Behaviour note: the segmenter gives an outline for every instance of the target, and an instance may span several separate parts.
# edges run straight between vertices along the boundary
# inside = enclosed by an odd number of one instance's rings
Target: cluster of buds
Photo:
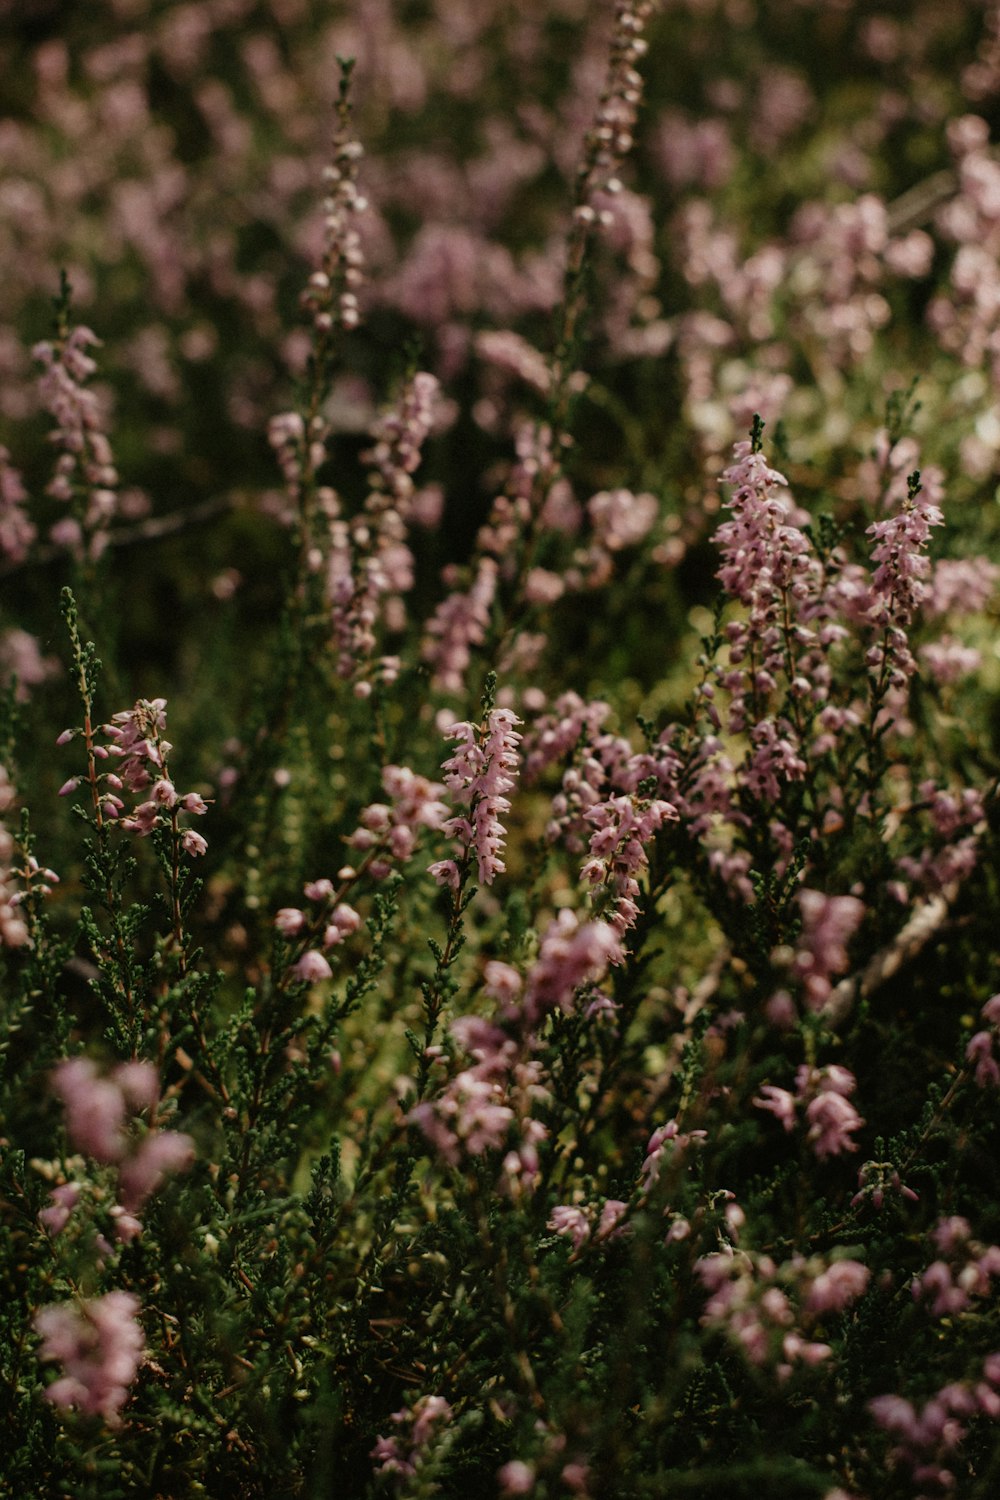
[[[15,802],[15,790],[5,767],[0,764],[0,945],[13,948],[24,946],[30,942],[30,931],[22,910],[23,905],[30,897],[46,895],[52,884],[58,883],[58,877],[54,871],[41,867],[33,856],[28,855],[19,867],[13,863],[17,848],[14,837],[4,823],[4,815],[9,812]]]
[[[118,476],[96,398],[87,383],[98,367],[87,351],[101,342],[89,328],[79,326],[63,332],[53,341],[42,341],[32,351],[44,369],[39,382],[40,397],[58,424],[50,436],[60,450],[55,473],[45,492],[57,500],[77,503],[78,514],[57,522],[51,533],[53,541],[79,551],[86,540],[91,558],[97,557],[106,545],[108,524],[116,512]]]
[[[364,254],[354,220],[367,208],[367,201],[358,191],[357,176],[364,149],[351,132],[349,99],[350,65],[345,62],[343,66],[337,109],[338,125],[330,163],[324,169],[324,246],[321,265],[310,277],[302,300],[320,337],[325,338],[337,323],[346,330],[354,329],[361,322],[357,291],[363,279]]]
[[[404,384],[394,404],[378,418],[372,430],[373,446],[362,457],[373,466],[369,476],[369,493],[359,513],[345,521],[336,509],[328,509],[330,538],[327,582],[339,675],[349,678],[368,662],[376,646],[380,617],[389,630],[399,631],[406,625],[402,597],[413,585],[413,556],[407,541],[414,489],[412,476],[420,464],[422,448],[432,428],[439,381],[431,374],[418,371]],[[384,681],[393,679],[393,658],[383,658],[378,668]],[[354,686],[358,696],[367,696],[372,688],[362,679]]]
[[[94,756],[102,761],[115,757],[119,770],[95,776],[95,792],[100,817],[118,821],[122,828],[145,837],[168,822],[179,832],[181,847],[190,855],[203,855],[208,847],[204,838],[191,828],[179,829],[178,818],[181,811],[200,816],[207,812],[207,804],[197,792],[179,794],[170,778],[167,759],[172,746],[163,733],[166,726],[166,700],[159,698],[149,701],[140,699],[132,709],[115,714],[110,723],[101,727],[111,742],[109,746],[91,745]],[[79,785],[82,777],[72,777],[60,788],[60,795],[70,795]],[[72,741],[81,731],[67,728],[56,740],[61,745]],[[120,793],[128,792],[141,799],[129,812]]]
[[[891,1162],[866,1161],[860,1169],[858,1175],[859,1191],[851,1198],[851,1206],[857,1208],[863,1205],[869,1205],[877,1211],[881,1210],[887,1198],[899,1198],[909,1201],[918,1201],[918,1194],[902,1182],[899,1172]]]
[[[577,186],[577,205],[574,216],[577,225],[587,230],[605,214],[609,223],[611,215],[595,206],[594,199],[601,193],[615,194],[622,189],[616,173],[633,146],[633,133],[642,91],[642,80],[637,65],[648,49],[643,33],[653,9],[652,0],[618,0],[606,79],[594,120],[588,135]]]

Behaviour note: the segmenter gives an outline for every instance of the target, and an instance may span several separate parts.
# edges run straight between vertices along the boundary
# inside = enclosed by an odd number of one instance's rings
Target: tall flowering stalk
[[[44,404],[57,422],[50,438],[59,451],[55,475],[47,487],[47,494],[71,507],[68,516],[52,528],[52,539],[92,566],[107,546],[110,526],[118,511],[118,474],[97,399],[88,383],[98,367],[88,350],[101,345],[96,333],[83,325],[69,326],[69,285],[64,275],[57,307],[57,324],[54,338],[37,343],[32,353],[43,368],[38,387]]]
[[[489,885],[506,867],[501,858],[507,833],[501,819],[510,811],[511,803],[505,794],[513,790],[519,758],[517,747],[521,738],[514,728],[520,721],[510,709],[490,708],[479,726],[464,721],[451,725],[445,735],[459,744],[454,754],[443,763],[444,782],[454,799],[467,805],[467,812],[452,817],[443,828],[458,841],[459,858],[436,862],[430,869],[438,883],[457,891],[462,887],[471,859],[475,858],[480,884]]]

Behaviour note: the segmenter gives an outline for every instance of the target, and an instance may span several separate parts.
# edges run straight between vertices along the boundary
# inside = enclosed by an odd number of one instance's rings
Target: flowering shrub
[[[1000,35],[993,6],[644,0],[313,4],[313,0],[116,0],[101,9],[29,1],[15,26],[0,6],[0,59],[11,82],[0,193],[0,681],[0,1495],[102,1496],[741,1497],[895,1500],[996,1494],[999,1408],[1000,724],[996,646],[1000,172],[990,140],[1000,94]]]

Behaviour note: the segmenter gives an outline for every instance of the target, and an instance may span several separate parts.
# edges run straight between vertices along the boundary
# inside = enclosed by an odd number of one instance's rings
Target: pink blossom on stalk
[[[392,1414],[391,1419],[397,1430],[391,1437],[379,1437],[370,1456],[376,1460],[380,1472],[398,1474],[402,1477],[414,1476],[424,1462],[441,1426],[452,1417],[452,1409],[448,1401],[438,1396],[426,1395],[418,1398],[410,1408],[404,1408]]]
[[[509,811],[511,805],[504,793],[513,790],[519,757],[516,747],[521,738],[514,728],[520,721],[510,709],[490,709],[484,726],[463,722],[453,724],[446,733],[448,738],[459,740],[459,748],[443,765],[445,784],[456,799],[468,806],[468,814],[455,816],[442,826],[458,841],[462,854],[473,853],[476,858],[480,883],[489,884],[506,868],[501,857],[506,835],[501,817]],[[439,884],[456,885],[457,876],[451,862],[438,862],[433,869]]]
[[[78,326],[61,333],[55,340],[38,342],[32,352],[43,368],[38,387],[44,404],[57,421],[51,438],[60,450],[54,477],[47,487],[48,495],[65,502],[80,496],[82,525],[73,520],[78,545],[86,541],[89,557],[97,558],[107,545],[109,524],[118,508],[118,477],[96,396],[87,383],[98,367],[87,351],[101,342],[89,328]],[[61,536],[73,545],[68,529],[64,529]]]
[[[648,1194],[659,1180],[663,1166],[665,1156],[673,1157],[675,1153],[680,1153],[695,1141],[701,1141],[707,1138],[707,1132],[698,1129],[687,1132],[681,1132],[676,1120],[672,1119],[654,1130],[647,1143],[646,1154],[640,1173],[641,1189]]]
[[[10,455],[7,449],[0,444],[0,556],[15,564],[22,562],[26,557],[35,539],[37,529],[28,517],[25,506],[28,497],[19,472],[10,464]]]
[[[861,901],[851,896],[830,896],[818,891],[803,888],[798,891],[798,901],[802,917],[802,931],[799,948],[795,955],[794,971],[804,982],[807,1001],[813,1011],[821,1009],[831,992],[830,976],[845,973],[848,966],[847,943],[864,917],[865,907]]]
[[[330,978],[333,972],[329,963],[322,953],[317,950],[306,950],[293,966],[290,971],[294,978],[310,984]]]
[[[871,1273],[868,1268],[860,1262],[850,1259],[842,1259],[830,1263],[812,1283],[807,1294],[806,1305],[809,1310],[821,1314],[840,1312],[861,1296],[867,1288]]]
[[[766,1084],[761,1087],[759,1095],[752,1100],[753,1106],[772,1113],[787,1132],[794,1128],[796,1117],[795,1109],[796,1097],[789,1091],[771,1084]]]
[[[159,1078],[152,1064],[134,1061],[120,1065],[103,1077],[90,1059],[80,1057],[60,1062],[52,1076],[52,1086],[65,1106],[67,1132],[74,1147],[103,1165],[117,1165],[123,1211],[131,1217],[151,1194],[159,1189],[167,1173],[187,1170],[194,1157],[193,1142],[188,1135],[175,1131],[164,1131],[154,1126],[136,1141],[134,1130],[127,1130],[131,1118],[145,1110],[154,1115],[159,1099]],[[54,1200],[53,1209],[64,1206]]]
[[[587,1215],[580,1207],[568,1205],[558,1205],[553,1208],[547,1226],[558,1234],[568,1237],[571,1241],[574,1251],[578,1251],[591,1236],[591,1225]]]
[[[548,1012],[558,1009],[567,1011],[571,1009],[575,992],[584,984],[600,982],[609,966],[623,962],[623,952],[619,935],[608,922],[599,921],[580,923],[575,913],[563,908],[542,937],[537,958],[527,976],[521,1012],[524,1023],[533,1029]]]
[[[906,626],[926,595],[926,582],[931,572],[931,563],[924,553],[932,528],[944,524],[944,515],[938,506],[922,498],[919,488],[919,474],[915,472],[910,481],[911,492],[898,514],[868,527],[866,534],[873,538],[872,561],[877,565],[872,578],[872,621],[878,625]]]
[[[119,1187],[121,1204],[128,1214],[135,1214],[150,1196],[158,1191],[168,1174],[188,1170],[194,1158],[194,1146],[190,1137],[177,1131],[150,1131],[142,1140],[136,1150],[128,1155],[119,1167]]]
[[[808,1127],[807,1138],[815,1153],[820,1159],[858,1149],[858,1143],[851,1138],[853,1132],[863,1127],[864,1122],[846,1096],[855,1088],[855,1079],[846,1069],[829,1067],[819,1073],[802,1066],[797,1075],[799,1098],[805,1097],[815,1089],[806,1105],[805,1114]]]
[[[302,930],[306,923],[306,915],[298,908],[282,908],[275,914],[274,925],[280,934],[286,937],[292,937]]]
[[[115,1290],[99,1298],[44,1306],[35,1314],[34,1325],[42,1341],[39,1358],[60,1363],[65,1373],[44,1391],[50,1403],[65,1409],[74,1408],[87,1415],[99,1415],[111,1426],[119,1425],[119,1414],[128,1397],[128,1388],[136,1377],[144,1348],[144,1335],[137,1320],[139,1301],[133,1294]]]
[[[361,811],[358,828],[346,839],[347,844],[368,856],[368,871],[374,879],[383,879],[397,866],[409,860],[416,851],[421,829],[436,830],[442,828],[449,814],[449,808],[443,800],[444,786],[417,774],[406,766],[390,765],[383,769],[382,784],[389,802],[375,802]]]
[[[126,1148],[124,1129],[126,1117],[126,1105],[121,1088],[111,1079],[101,1077],[94,1062],[81,1057],[61,1062],[53,1075],[53,1087],[62,1100],[66,1110],[68,1132],[73,1145],[100,1163],[109,1164],[120,1160]]]
[[[80,1187],[78,1183],[73,1182],[57,1186],[50,1193],[50,1205],[39,1212],[38,1219],[52,1236],[60,1234],[68,1221],[80,1195]]]
[[[641,800],[633,796],[613,796],[591,808],[584,815],[584,820],[593,830],[589,846],[590,857],[582,868],[581,877],[594,886],[604,885],[614,897],[609,921],[621,934],[634,925],[639,913],[637,899],[641,891],[636,875],[648,866],[648,846],[666,821],[678,819],[677,808],[663,799]]]
[[[495,558],[486,556],[480,559],[471,585],[464,592],[456,587],[457,579],[450,572],[446,580],[451,586],[451,591],[437,607],[427,626],[427,636],[422,647],[422,657],[432,668],[435,685],[443,692],[461,695],[473,647],[482,643],[489,627],[490,614],[497,588],[498,566]]]

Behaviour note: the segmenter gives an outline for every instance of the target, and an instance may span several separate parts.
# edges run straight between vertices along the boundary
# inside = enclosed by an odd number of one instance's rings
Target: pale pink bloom
[[[414,1475],[423,1462],[440,1426],[452,1417],[452,1409],[447,1400],[438,1396],[426,1395],[417,1399],[411,1409],[404,1408],[391,1414],[391,1420],[399,1430],[389,1438],[379,1437],[371,1454],[381,1471],[406,1476]]]
[[[50,1205],[39,1212],[38,1219],[52,1236],[60,1233],[68,1221],[80,1195],[79,1183],[68,1183],[55,1187],[50,1194]]]
[[[556,1205],[547,1223],[549,1228],[571,1240],[574,1251],[578,1250],[589,1239],[591,1232],[591,1225],[585,1212],[578,1207],[569,1205]]]
[[[848,1258],[831,1262],[812,1283],[807,1294],[806,1305],[811,1311],[821,1314],[841,1311],[863,1294],[867,1287],[871,1274],[867,1266]]]
[[[796,1098],[792,1093],[774,1085],[766,1084],[761,1087],[760,1094],[752,1100],[753,1106],[772,1113],[787,1132],[794,1128],[796,1116]]]
[[[298,908],[282,908],[275,914],[274,925],[283,936],[291,937],[297,934],[303,927],[306,921],[305,914]]]
[[[290,973],[296,978],[307,983],[314,983],[330,978],[333,973],[329,963],[322,953],[317,950],[307,950],[291,968]]]
[[[627,1231],[628,1226],[623,1223],[629,1205],[623,1200],[607,1199],[604,1204],[597,1224],[596,1235],[598,1239],[618,1238]]]
[[[463,853],[473,853],[476,857],[480,882],[487,885],[506,868],[501,857],[507,833],[501,819],[509,810],[511,805],[505,794],[514,788],[519,756],[516,748],[521,738],[513,727],[520,721],[510,709],[498,708],[490,710],[484,727],[464,722],[452,724],[445,737],[459,741],[459,748],[444,763],[445,783],[455,799],[468,808],[468,814],[451,817],[443,826],[458,842]],[[440,884],[453,884],[447,863],[438,862],[431,870]]]
[[[806,1107],[806,1119],[809,1127],[808,1139],[817,1157],[822,1158],[858,1149],[858,1144],[851,1137],[864,1123],[851,1103],[841,1094],[833,1090],[825,1090],[814,1097]]]
[[[205,854],[207,850],[207,843],[203,836],[191,829],[185,829],[182,834],[181,841],[184,851],[193,856],[200,856]]]
[[[34,1323],[41,1340],[40,1359],[60,1362],[65,1373],[45,1390],[45,1397],[56,1406],[77,1409],[86,1415],[100,1415],[110,1426],[118,1425],[120,1411],[128,1397],[128,1388],[136,1376],[143,1353],[144,1337],[137,1319],[139,1300],[125,1291],[113,1291],[100,1298],[45,1306],[35,1314]]]
[[[120,1160],[126,1148],[124,1132],[126,1109],[121,1089],[112,1081],[100,1076],[94,1063],[88,1059],[80,1057],[60,1063],[53,1074],[53,1088],[62,1100],[66,1110],[67,1130],[74,1147],[102,1163],[109,1164]]]
[[[846,945],[864,917],[865,907],[861,901],[851,896],[830,896],[820,892],[803,888],[797,893],[803,924],[800,945],[795,957],[794,970],[805,983],[806,997],[811,1009],[818,1011],[829,997],[832,988],[830,977],[845,972],[849,963]]]
[[[128,1214],[135,1213],[151,1195],[159,1190],[167,1174],[187,1170],[194,1159],[194,1143],[188,1135],[174,1131],[150,1131],[142,1140],[137,1149],[122,1162],[119,1171],[120,1196],[122,1205]]]
[[[535,1471],[532,1466],[520,1460],[512,1460],[502,1466],[497,1475],[503,1498],[530,1495],[535,1483]]]
[[[542,937],[537,958],[527,976],[523,1008],[525,1022],[533,1028],[547,1012],[556,1009],[569,1010],[572,1006],[574,994],[584,983],[600,982],[610,965],[622,962],[623,954],[619,935],[609,923],[601,921],[580,922],[575,913],[568,908],[561,910]]]

